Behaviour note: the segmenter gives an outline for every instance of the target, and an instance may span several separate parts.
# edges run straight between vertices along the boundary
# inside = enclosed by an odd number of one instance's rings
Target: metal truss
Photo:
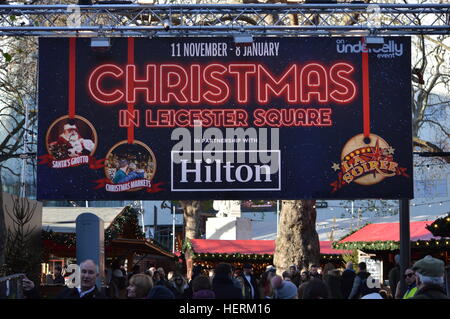
[[[411,4],[407,5],[393,4],[340,4],[196,4],[144,5],[140,4],[124,5],[98,4],[90,6],[46,5],[8,5],[0,6],[0,36],[216,36],[227,36],[239,33],[246,33],[258,36],[268,35],[276,36],[323,35],[359,35],[376,34],[381,35],[450,34],[450,4]]]

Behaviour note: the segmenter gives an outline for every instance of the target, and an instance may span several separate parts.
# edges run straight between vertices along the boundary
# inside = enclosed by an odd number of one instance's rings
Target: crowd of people
[[[149,162],[144,158],[140,159],[124,155],[121,157],[115,154],[111,154],[105,161],[105,166],[108,178],[116,184],[127,182],[138,179],[143,179],[141,178],[149,179],[153,173],[154,169],[154,164]]]
[[[208,272],[198,265],[193,267],[191,279],[188,281],[182,274],[171,271],[167,275],[162,267],[158,268],[152,267],[142,273],[137,265],[128,273],[120,266],[109,267],[106,274],[106,288],[101,290],[95,286],[99,275],[98,266],[91,260],[86,260],[80,264],[81,278],[79,287],[71,288],[65,287],[58,297],[64,299],[74,299],[85,298],[102,299],[106,298],[117,299],[386,299],[390,298],[405,299],[448,299],[444,286],[444,262],[430,256],[426,256],[404,272],[406,287],[402,289],[399,283],[391,283],[392,296],[388,291],[370,281],[371,277],[364,262],[359,263],[357,273],[353,268],[353,264],[348,262],[343,272],[335,268],[333,264],[329,263],[322,268],[317,265],[313,265],[307,270],[299,271],[296,265],[291,266],[279,276],[274,266],[270,266],[259,276],[253,275],[253,268],[251,264],[245,264],[242,269],[234,269],[230,263],[218,263],[214,269]],[[22,284],[27,298],[38,298],[39,294],[33,283],[25,277]]]

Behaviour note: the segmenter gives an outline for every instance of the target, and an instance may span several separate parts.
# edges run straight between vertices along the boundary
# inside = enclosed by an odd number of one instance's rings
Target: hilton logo
[[[279,144],[279,129],[253,128],[227,128],[223,130],[216,128],[209,128],[203,131],[201,123],[197,123],[193,136],[187,128],[176,128],[172,134],[172,140],[179,140],[177,144],[172,147],[171,156],[171,191],[177,191],[258,191],[281,190],[281,154]]]
[[[172,151],[172,191],[252,191],[281,190],[281,180],[280,165],[281,155],[279,150],[266,151],[253,150],[216,151],[220,153],[241,153],[247,161],[236,163],[219,159],[204,158],[191,160],[181,159],[179,163],[173,160],[174,151]],[[253,164],[255,158],[262,159],[265,156],[271,156],[271,163],[268,165],[261,162]],[[190,151],[193,155],[196,153],[203,153],[203,151]]]

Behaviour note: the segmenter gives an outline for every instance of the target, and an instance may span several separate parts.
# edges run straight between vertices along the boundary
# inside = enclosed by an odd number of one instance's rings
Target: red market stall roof
[[[195,254],[240,254],[244,255],[248,254],[259,255],[273,255],[275,251],[275,240],[221,240],[199,239],[192,239],[191,241],[192,249]],[[338,255],[348,253],[348,250],[340,250],[332,248],[332,241],[320,241],[320,251],[322,255]]]
[[[399,248],[400,228],[399,223],[381,223],[377,224],[370,224],[365,226],[337,242],[333,243],[333,248],[348,249],[384,250],[396,250]],[[411,247],[414,248],[425,246],[442,248],[442,244],[447,247],[450,243],[449,240],[443,240],[439,237],[435,237],[430,231],[426,229],[426,226],[432,224],[434,221],[417,221],[413,222],[410,222],[410,238],[413,243]]]

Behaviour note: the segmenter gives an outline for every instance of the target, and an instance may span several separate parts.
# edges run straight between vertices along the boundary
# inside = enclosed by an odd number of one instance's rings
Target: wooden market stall
[[[85,212],[89,212],[94,214],[103,219],[105,231],[104,239],[105,249],[105,257],[106,261],[111,261],[115,259],[127,261],[128,269],[130,271],[133,265],[140,264],[142,271],[152,266],[163,267],[166,271],[175,270],[175,266],[176,256],[162,247],[156,242],[150,239],[145,238],[141,227],[138,223],[137,214],[130,206],[116,208],[43,207],[43,221],[42,240],[44,253],[43,274],[47,275],[51,273],[56,265],[63,267],[69,263],[75,262],[76,250],[76,226],[75,221],[77,216]]]
[[[393,222],[391,223],[385,223],[369,224],[333,243],[333,247],[337,249],[347,249],[358,250],[370,256],[371,259],[378,261],[382,264],[381,269],[383,280],[387,280],[389,271],[395,266],[394,258],[399,252],[400,227],[398,223]],[[444,261],[448,267],[450,263],[450,238],[438,236],[434,235],[430,229],[437,228],[435,221],[416,221],[410,222],[411,262],[413,263],[427,255],[431,255]],[[450,222],[450,217],[447,217],[449,222]]]

